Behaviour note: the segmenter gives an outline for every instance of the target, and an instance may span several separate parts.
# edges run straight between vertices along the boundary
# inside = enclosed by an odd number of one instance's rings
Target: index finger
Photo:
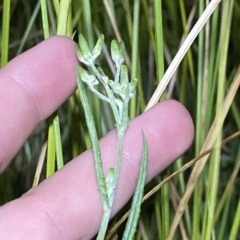
[[[20,55],[11,61],[4,67],[0,71],[0,111],[1,115],[0,120],[0,146],[4,151],[0,150],[0,173],[2,172],[14,156],[38,123],[49,116],[61,104],[72,94],[76,86],[75,73],[75,69],[78,62],[76,56],[74,48],[74,42],[68,38],[57,36],[44,41],[26,52]]]

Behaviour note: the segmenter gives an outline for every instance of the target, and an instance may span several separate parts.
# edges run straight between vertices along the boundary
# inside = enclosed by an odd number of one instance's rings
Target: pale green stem
[[[97,132],[95,126],[93,115],[91,109],[87,96],[85,89],[78,70],[77,71],[77,84],[79,89],[80,97],[84,109],[86,120],[87,126],[89,131],[92,144],[93,151],[94,157],[94,163],[96,170],[97,181],[101,199],[103,204],[103,208],[104,214],[109,211],[109,202],[107,193],[107,189],[106,182],[103,170],[101,155],[100,148],[98,142]]]
[[[8,56],[9,50],[8,52],[9,46],[9,41],[10,23],[10,7],[11,1],[9,0],[4,0],[3,4],[3,8],[2,31],[1,48],[2,52],[1,55],[1,64],[0,66],[4,66],[8,61]]]
[[[44,37],[45,39],[49,38],[49,27],[48,18],[47,5],[46,0],[41,0],[41,4],[42,20],[44,33]]]
[[[124,134],[126,127],[125,128],[121,128],[121,131],[118,131],[118,144],[117,157],[117,161],[115,169],[114,178],[113,183],[111,187],[111,194],[109,197],[109,207],[108,211],[104,211],[100,227],[98,235],[97,240],[103,240],[105,236],[107,229],[108,224],[110,219],[112,207],[114,202],[115,195],[117,187],[117,185],[120,173],[122,158],[123,152]]]
[[[115,99],[113,94],[107,83],[104,81],[101,75],[93,63],[91,63],[90,66],[91,67],[93,71],[96,75],[103,85],[106,91],[110,101],[109,102],[110,105],[112,109],[114,116],[115,119],[117,124],[117,129],[119,125],[120,126],[119,112],[117,107],[115,103]]]

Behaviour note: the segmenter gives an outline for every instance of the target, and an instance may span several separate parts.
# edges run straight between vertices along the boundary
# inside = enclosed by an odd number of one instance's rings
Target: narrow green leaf
[[[117,64],[119,55],[120,55],[118,45],[117,40],[112,40],[111,45],[111,56],[113,60],[115,63],[116,64]]]
[[[101,53],[103,45],[104,40],[104,36],[105,35],[101,34],[92,52],[93,55],[93,59],[96,59]]]
[[[46,0],[41,0],[41,6],[42,18],[42,22],[44,33],[44,37],[45,39],[49,38],[50,35],[49,30],[48,14],[47,8],[47,4]]]
[[[11,1],[9,0],[4,0],[3,4],[3,8],[2,27],[2,31],[1,48],[1,64],[0,66],[4,66],[8,61],[9,47],[9,41],[10,23],[10,9]]]
[[[127,82],[127,85],[129,81],[128,74],[128,70],[126,65],[122,65],[121,68],[120,83],[122,84],[126,84]]]
[[[112,40],[111,45],[111,56],[117,67],[118,68],[124,61],[124,57],[122,53],[124,53],[124,45],[122,43],[118,44],[117,40]],[[119,46],[121,46],[121,50],[120,51]]]
[[[119,45],[119,52],[122,56],[124,59],[125,49],[125,45],[123,41],[120,41],[118,45]]]
[[[93,116],[88,98],[83,83],[81,79],[81,71],[80,67],[77,67],[77,84],[79,89],[80,99],[83,106],[84,111],[86,119],[86,123],[89,131],[93,150],[95,168],[96,172],[98,187],[103,206],[104,211],[108,211],[109,203],[107,189],[106,181],[103,170],[101,155],[100,148],[99,146],[97,133]]]
[[[129,84],[129,92],[131,98],[131,94],[134,94],[135,92],[138,80],[137,78],[133,79]]]
[[[57,168],[58,170],[63,167],[64,163],[63,160],[62,143],[61,139],[60,124],[58,115],[57,114],[53,121],[54,132],[55,140],[56,153],[57,161]]]
[[[141,163],[139,176],[132,203],[131,207],[131,211],[127,222],[123,237],[123,240],[129,240],[133,239],[137,224],[140,214],[142,199],[144,191],[144,187],[146,179],[147,170],[148,150],[147,142],[144,133],[142,133],[143,139],[143,143],[142,158]]]
[[[66,35],[67,31],[67,25],[69,13],[71,5],[71,0],[61,0],[59,6],[58,18],[57,33],[59,35]]]
[[[79,45],[82,55],[83,58],[88,61],[91,61],[92,57],[92,53],[84,36],[82,35],[84,34],[79,34]]]
[[[29,21],[26,29],[21,39],[21,42],[18,48],[16,55],[18,55],[22,52],[25,45],[30,34],[32,29],[34,26],[37,16],[38,16],[41,4],[40,3],[42,2],[38,1],[36,5]]]
[[[51,123],[48,129],[48,138],[47,155],[46,172],[46,178],[50,177],[55,171],[55,165],[56,155],[55,148],[56,150],[55,143],[55,139],[53,123]],[[53,116],[51,116],[50,119],[51,122],[53,122]]]

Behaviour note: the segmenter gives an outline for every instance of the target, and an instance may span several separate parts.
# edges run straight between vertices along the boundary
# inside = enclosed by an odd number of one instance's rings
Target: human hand
[[[74,44],[70,39],[58,36],[46,40],[13,60],[0,70],[0,110],[1,114],[0,123],[0,172],[2,172],[38,123],[46,118],[58,108],[73,92],[76,87],[75,68],[78,63],[75,55]],[[0,208],[0,239],[59,239],[91,239],[98,230],[102,214],[102,206],[97,188],[93,160],[92,151],[88,150],[67,164],[59,171],[36,187],[29,191],[20,198],[10,202]],[[135,186],[141,158],[142,140],[142,128],[148,142],[149,154],[147,181],[149,181],[186,150],[192,142],[193,136],[193,126],[190,116],[184,107],[174,100],[161,102],[140,116],[130,122],[125,136],[123,162],[112,215],[116,213],[127,201],[131,197]],[[100,144],[105,171],[114,165],[117,145],[116,131],[112,131],[100,140]]]

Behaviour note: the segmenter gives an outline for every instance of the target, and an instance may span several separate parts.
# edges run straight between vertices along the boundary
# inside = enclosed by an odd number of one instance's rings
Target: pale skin
[[[75,67],[78,63],[75,55],[74,44],[70,39],[63,37],[52,37],[17,57],[0,70],[0,144],[1,148],[0,155],[0,172],[3,172],[13,157],[39,122],[45,119],[52,113],[72,94],[76,87]],[[29,191],[20,198],[10,202],[0,208],[0,239],[33,239],[37,240],[48,239],[91,239],[96,233],[99,227],[102,211],[100,199],[97,189],[96,181],[91,150],[88,150],[66,165],[62,169],[33,189]],[[147,181],[149,181],[171,163],[189,147],[193,138],[193,126],[191,118],[186,109],[176,101],[170,100],[161,102],[145,113],[131,121],[127,130],[124,147],[124,156],[120,178],[112,214],[113,215],[123,206],[133,193],[139,168],[142,145],[141,131],[143,130],[149,144],[149,157]],[[114,165],[116,153],[116,131],[112,131],[100,140],[105,172]]]

